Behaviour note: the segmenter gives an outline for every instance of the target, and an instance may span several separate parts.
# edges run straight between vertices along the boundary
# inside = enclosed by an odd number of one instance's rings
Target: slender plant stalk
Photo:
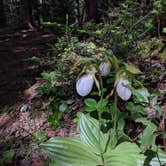
[[[117,112],[118,108],[117,106],[118,100],[117,93],[115,91],[114,100],[115,113],[114,116],[114,130],[117,131],[117,123],[118,111]]]
[[[100,87],[99,92],[100,100],[99,101],[101,105],[101,107],[98,108],[101,108],[96,111],[98,111],[99,125],[98,136],[99,134],[99,144],[101,148],[101,132],[101,130],[100,132],[101,126],[101,114],[103,107],[102,109],[103,105],[102,107],[102,103],[101,101],[103,100],[103,84],[101,76],[99,76]],[[100,147],[100,151],[101,161],[102,162],[101,165],[102,166],[106,165],[104,163],[104,158],[102,150]]]
[[[114,127],[113,129],[114,129],[114,131],[116,131],[116,136],[117,136],[117,117],[118,117],[118,111],[117,110],[118,107],[117,107],[117,103],[118,103],[118,97],[117,97],[117,93],[115,92],[115,96],[114,96],[114,107],[115,107],[115,113],[113,119],[114,119],[114,126],[113,127]],[[111,139],[111,132],[110,133],[105,148],[104,152],[106,152],[108,148],[108,146]],[[111,130],[110,130],[111,131]]]
[[[67,13],[66,15],[66,24],[65,29],[66,39],[69,47],[70,43],[69,30],[69,18]]]

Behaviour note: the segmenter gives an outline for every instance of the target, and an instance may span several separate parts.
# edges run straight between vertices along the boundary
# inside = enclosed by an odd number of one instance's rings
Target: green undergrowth
[[[46,151],[53,165],[64,166],[68,165],[77,166],[85,165],[116,166],[160,166],[166,163],[166,155],[164,151],[165,129],[163,124],[164,114],[161,103],[161,98],[164,92],[159,91],[157,86],[162,82],[161,77],[165,70],[165,58],[166,54],[165,39],[165,27],[161,27],[161,32],[157,31],[155,23],[156,18],[162,18],[165,11],[160,4],[154,2],[154,4],[148,8],[141,10],[139,3],[131,1],[126,1],[117,8],[113,9],[106,13],[107,19],[104,23],[97,24],[92,21],[84,23],[82,27],[70,26],[67,22],[64,28],[64,36],[58,39],[57,43],[50,45],[54,51],[52,59],[54,63],[53,70],[45,70],[41,75],[46,82],[36,90],[41,94],[41,99],[48,101],[48,109],[53,113],[47,117],[53,129],[63,124],[63,118],[64,114],[71,114],[72,110],[71,108],[72,104],[77,104],[77,99],[82,100],[84,107],[80,106],[77,111],[80,110],[84,113],[78,112],[74,120],[78,127],[78,135],[76,136],[67,138],[55,137],[41,143],[41,147]],[[51,22],[47,25],[55,26]],[[155,88],[151,87],[156,84]]]

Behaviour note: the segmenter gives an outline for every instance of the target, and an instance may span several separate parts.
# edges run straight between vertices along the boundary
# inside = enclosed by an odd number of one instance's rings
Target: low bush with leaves
[[[108,52],[103,52],[104,58],[103,60],[99,59],[93,60],[85,58],[77,62],[71,70],[72,72],[78,68],[81,64],[85,65],[76,84],[77,93],[81,96],[89,96],[95,83],[98,91],[90,95],[95,97],[85,99],[85,103],[86,107],[84,109],[86,114],[78,114],[79,117],[78,126],[79,135],[71,138],[64,138],[58,137],[52,138],[46,142],[41,144],[53,162],[53,165],[57,165],[61,166],[66,165],[94,165],[108,166],[114,165],[121,166],[119,165],[127,166],[146,165],[159,166],[165,163],[166,154],[155,145],[156,135],[154,134],[160,130],[157,126],[159,125],[156,117],[162,116],[162,110],[157,104],[157,96],[151,96],[147,90],[134,76],[142,72],[132,64],[128,64],[120,61],[113,55]],[[144,129],[141,131],[132,139],[129,133],[126,129],[129,125],[135,125],[136,129],[140,125],[144,125]],[[154,117],[147,118],[148,113],[145,107],[147,105],[153,107],[156,111]],[[119,96],[123,101],[123,105],[119,105]],[[108,84],[111,89],[105,88]],[[161,132],[160,136],[166,134]],[[102,81],[106,78],[106,82]],[[112,79],[110,84],[109,81],[110,79]]]
[[[152,3],[148,7],[142,2],[142,6],[136,1],[129,1],[122,3],[117,7],[104,14],[107,18],[104,23],[96,24],[93,22],[87,22],[80,28],[74,29],[74,33],[79,37],[71,37],[70,28],[66,28],[66,36],[61,38],[58,43],[54,45],[56,54],[68,59],[68,66],[67,71],[70,72],[70,77],[64,71],[66,80],[70,79],[76,82],[76,91],[79,96],[83,97],[85,105],[82,109],[85,113],[78,113],[76,120],[78,127],[78,135],[73,137],[65,138],[59,137],[55,137],[41,144],[41,145],[52,161],[52,165],[59,166],[64,166],[68,165],[77,166],[84,166],[82,165],[95,166],[160,166],[166,163],[166,153],[159,148],[156,144],[159,140],[165,141],[165,130],[161,123],[164,113],[158,102],[158,98],[160,94],[154,92],[151,95],[144,85],[144,75],[134,64],[129,61],[126,63],[127,60],[137,59],[144,64],[144,58],[150,57],[154,54],[160,54],[164,52],[165,46],[163,41],[156,38],[148,39],[157,32],[153,24],[163,11],[159,13],[160,3]],[[65,99],[60,101],[58,106],[55,101],[57,97],[53,97],[52,104],[62,108],[67,108]],[[56,123],[56,119],[61,119],[61,113],[56,113],[49,118]],[[78,76],[76,81],[76,77],[72,77],[73,73]],[[157,77],[152,76],[155,83]],[[87,39],[82,41],[78,39]],[[70,84],[72,88],[74,84]],[[65,62],[62,64],[65,66]]]

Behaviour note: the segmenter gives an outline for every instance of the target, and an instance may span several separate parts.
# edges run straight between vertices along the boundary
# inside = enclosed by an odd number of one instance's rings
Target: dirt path
[[[10,105],[14,104],[19,100],[22,95],[24,90],[29,87],[29,83],[32,83],[35,79],[35,75],[37,74],[33,71],[32,64],[27,60],[34,56],[46,55],[46,54],[49,50],[48,46],[46,44],[49,42],[53,41],[55,39],[55,35],[48,33],[43,32],[39,32],[35,30],[20,30],[14,31],[0,30],[0,107],[6,105]]]

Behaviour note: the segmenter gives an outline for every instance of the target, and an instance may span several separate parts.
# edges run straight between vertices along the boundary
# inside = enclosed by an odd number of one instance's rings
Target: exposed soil
[[[35,144],[34,137],[38,132],[44,132],[47,138],[47,139],[56,136],[71,136],[77,134],[76,127],[72,120],[75,116],[76,113],[82,105],[82,101],[80,99],[76,99],[75,103],[71,107],[72,112],[69,114],[64,114],[62,124],[58,128],[54,129],[50,128],[50,125],[47,119],[47,117],[51,112],[46,108],[48,103],[43,103],[43,108],[42,110],[35,107],[35,99],[38,95],[35,89],[43,84],[43,80],[36,80],[36,79],[44,69],[44,67],[48,68],[48,63],[46,62],[41,65],[35,65],[32,60],[34,56],[40,59],[52,55],[52,51],[47,44],[55,41],[57,37],[56,35],[47,32],[34,30],[23,30],[9,31],[5,29],[0,30],[0,101],[0,153],[14,148],[15,154],[11,166],[41,166],[48,165],[48,159],[40,147]],[[145,81],[152,92],[157,90],[160,91],[161,95],[159,99],[159,103],[165,111],[166,107],[165,98],[165,84],[166,86],[165,72],[157,74],[156,78],[152,78],[150,74],[148,74],[149,68],[155,67],[159,70],[164,69],[165,65],[160,63],[158,59],[155,61],[153,57],[146,60],[142,68],[145,73]],[[149,107],[148,114],[152,114],[155,112]],[[23,106],[27,107],[26,111],[22,111]],[[144,66],[150,66],[148,68]]]
[[[40,159],[41,155],[43,156],[40,148],[35,148],[31,147],[33,140],[33,135],[38,131],[45,130],[49,125],[46,121],[48,112],[42,112],[37,111],[38,116],[34,117],[33,110],[29,110],[28,112],[20,112],[20,109],[25,98],[24,93],[30,86],[36,82],[36,77],[40,75],[43,66],[35,66],[31,58],[35,57],[48,56],[52,51],[47,44],[56,40],[56,36],[53,34],[41,31],[33,30],[19,30],[13,31],[6,29],[0,30],[0,95],[0,154],[3,152],[12,148],[14,149],[15,153],[14,159],[11,165],[19,165],[24,166],[33,165],[43,165]],[[2,164],[6,166],[6,163]]]
[[[35,78],[36,75],[40,73],[41,72],[34,71],[34,70],[30,61],[29,60],[31,57],[36,56],[46,55],[49,51],[50,52],[49,48],[46,44],[56,39],[56,37],[54,34],[48,33],[41,31],[40,32],[35,30],[23,30],[9,31],[7,29],[3,30],[0,30],[0,85],[0,106],[9,105],[11,105],[17,102],[22,94],[23,91],[28,88],[30,84],[34,82]]]
[[[63,123],[56,130],[51,128],[46,116],[52,113],[44,106],[43,111],[34,107],[35,103],[32,100],[39,97],[36,88],[43,84],[43,80],[37,79],[40,75],[43,70],[48,68],[50,64],[45,59],[49,59],[49,56],[52,56],[52,50],[48,45],[48,43],[52,43],[56,41],[57,36],[51,33],[46,32],[42,31],[32,30],[19,30],[13,31],[4,29],[0,31],[0,75],[1,73],[0,82],[0,156],[5,152],[11,149],[15,150],[14,151],[14,156],[11,165],[5,162],[1,165],[24,166],[39,166],[48,165],[48,161],[47,157],[42,150],[37,144],[34,139],[35,135],[38,133],[44,132],[47,139],[54,136],[70,136],[76,134],[76,126],[71,119],[75,116],[75,112],[77,108],[79,101],[72,105],[73,114],[67,115],[63,114]],[[37,57],[37,63],[34,62],[35,57]],[[25,111],[21,109],[25,107]]]

